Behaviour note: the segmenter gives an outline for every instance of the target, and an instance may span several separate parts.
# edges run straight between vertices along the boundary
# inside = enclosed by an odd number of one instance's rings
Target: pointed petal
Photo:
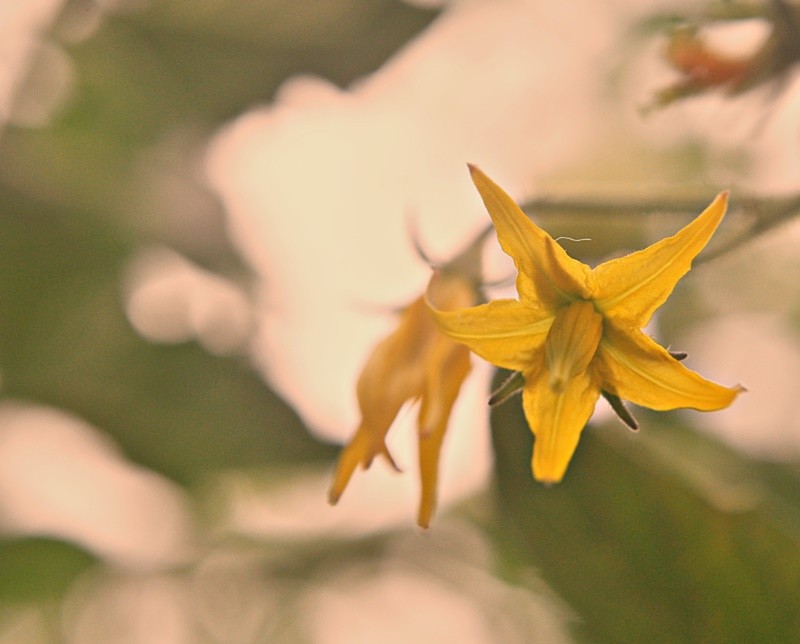
[[[620,319],[640,328],[646,325],[655,310],[666,300],[681,277],[690,270],[692,260],[706,245],[724,216],[727,206],[728,192],[719,194],[707,209],[688,225],[671,237],[662,240],[645,249],[602,264],[594,269],[594,292],[592,297],[598,309],[607,318]]]
[[[633,329],[620,329],[608,322],[594,364],[602,380],[603,389],[641,406],[656,410],[667,410],[679,408],[692,408],[704,411],[718,410],[730,405],[743,388],[739,387],[728,388],[705,379],[695,372],[687,368],[669,354],[669,352],[639,330]]]
[[[354,437],[342,451],[339,457],[328,496],[329,503],[333,505],[337,503],[347,486],[356,468],[360,465],[363,469],[367,469],[377,455],[383,455],[395,471],[400,471],[383,440],[383,436],[378,435],[361,425],[357,431]]]
[[[421,395],[425,380],[426,356],[441,334],[432,319],[421,296],[404,310],[398,327],[388,336],[376,345],[369,357],[358,379],[356,391],[362,418],[357,432],[341,453],[329,494],[329,501],[336,504],[357,466],[368,468],[377,455],[383,455],[393,467],[398,469],[385,444],[385,437],[404,403]]]
[[[520,299],[530,305],[550,310],[575,298],[588,298],[590,294],[589,283],[591,272],[588,266],[568,256],[566,252],[552,237],[533,223],[518,206],[510,196],[474,165],[469,167],[474,182],[494,223],[501,247],[514,261],[518,271],[517,284]]]
[[[600,394],[600,388],[589,370],[574,376],[558,393],[549,386],[549,377],[545,369],[528,376],[528,383],[523,393],[523,406],[526,418],[535,436],[532,463],[533,476],[536,480],[552,483],[558,482],[562,479],[579,440],[581,432],[591,416],[596,402]]]
[[[430,354],[426,370],[424,387],[422,392],[419,416],[419,427],[420,435],[424,436],[432,432],[441,425],[447,423],[453,404],[463,382],[471,369],[470,354],[468,347],[458,344],[443,335]]]
[[[419,464],[421,487],[421,494],[417,523],[424,528],[428,527],[436,507],[439,461],[440,452],[452,409],[461,387],[471,368],[469,350],[444,338],[431,357],[419,414]]]
[[[392,333],[376,345],[369,357],[358,379],[356,390],[362,418],[362,425],[384,436],[404,402],[420,395],[424,380],[426,356],[440,334],[430,315],[421,296],[405,309],[398,326]]]
[[[366,452],[370,449],[370,443],[369,436],[363,432],[357,432],[355,436],[348,445],[344,448],[340,454],[328,494],[328,502],[333,505],[337,503],[349,482],[355,470],[362,461]]]
[[[467,346],[477,354],[494,365],[517,371],[528,369],[531,354],[543,345],[552,322],[553,316],[515,300],[503,299],[474,307],[452,311],[444,311],[436,309],[428,302],[432,316],[443,332],[454,340]]]

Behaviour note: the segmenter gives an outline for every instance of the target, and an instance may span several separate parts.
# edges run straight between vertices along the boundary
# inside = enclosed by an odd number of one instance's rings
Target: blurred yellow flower
[[[469,350],[441,333],[433,320],[422,295],[403,310],[398,328],[374,348],[361,373],[357,385],[357,396],[362,419],[354,437],[341,453],[329,495],[329,502],[336,504],[357,466],[367,469],[377,455],[384,456],[394,468],[398,469],[385,444],[385,437],[402,406],[409,401],[420,401],[418,418],[421,497],[417,521],[420,526],[428,528],[436,503],[439,455],[451,411],[463,382],[471,370]],[[479,301],[479,287],[475,277],[479,272],[481,236],[467,251],[454,261],[434,272],[428,287],[428,296],[445,309],[473,306]],[[463,260],[470,257],[477,261],[477,266]]]
[[[709,240],[725,213],[728,193],[721,193],[699,217],[673,236],[640,251],[602,264],[593,269],[569,256],[553,238],[535,225],[506,193],[478,169],[470,165],[471,175],[491,216],[503,250],[513,258],[518,271],[516,283],[519,299],[502,299],[459,311],[444,307],[431,297],[428,303],[439,326],[451,337],[495,365],[520,372],[524,378],[523,409],[535,437],[532,470],[537,481],[560,482],[601,392],[659,411],[685,407],[706,411],[726,408],[743,388],[727,388],[707,380],[687,368],[641,331]]]

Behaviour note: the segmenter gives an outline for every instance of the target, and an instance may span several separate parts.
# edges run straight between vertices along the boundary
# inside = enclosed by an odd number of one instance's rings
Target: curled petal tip
[[[429,527],[435,511],[436,502],[434,498],[429,497],[422,500],[419,507],[416,523],[420,528],[427,530]]]
[[[712,203],[712,205],[719,203],[725,211],[728,205],[730,194],[730,190],[726,190],[719,192]]]
[[[388,449],[384,446],[382,453],[383,456],[390,466],[394,471],[400,473],[404,470],[400,467],[397,463],[392,456]]]
[[[473,184],[485,177],[483,171],[476,165],[468,162],[467,166],[469,170]]]
[[[550,488],[559,483],[563,480],[564,473],[559,474],[555,471],[545,472],[535,472],[533,474],[535,480],[542,484],[545,488]],[[542,467],[536,467],[537,470],[546,469]],[[553,470],[556,468],[546,468]]]

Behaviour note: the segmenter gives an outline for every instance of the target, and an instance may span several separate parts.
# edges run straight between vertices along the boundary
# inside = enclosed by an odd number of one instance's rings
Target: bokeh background
[[[774,3],[496,0],[0,0],[0,642],[343,642],[793,642],[800,636],[800,226],[789,211],[778,226],[764,225],[762,205],[795,200],[800,190],[800,89],[791,63],[736,96],[715,88],[651,111],[654,95],[679,77],[663,56],[671,26],[702,24],[713,46],[729,56],[750,56],[775,32]],[[712,379],[749,388],[730,409],[714,414],[635,411],[644,428],[634,435],[598,406],[563,483],[546,489],[530,476],[531,436],[515,399],[489,413],[486,402],[495,373],[478,362],[457,403],[444,449],[439,513],[428,532],[414,526],[418,492],[413,411],[402,412],[389,438],[403,474],[380,463],[355,477],[337,508],[324,501],[335,458],[358,422],[354,383],[371,347],[393,328],[397,309],[420,294],[430,273],[410,242],[412,227],[429,256],[445,261],[489,222],[464,166],[476,163],[521,201],[540,225],[563,239],[570,253],[590,263],[639,248],[678,229],[721,189],[732,189],[733,206],[710,250],[732,247],[689,273],[648,330],[663,344],[689,352],[688,365]],[[490,240],[486,253],[486,278],[501,281],[512,274],[508,261]]]

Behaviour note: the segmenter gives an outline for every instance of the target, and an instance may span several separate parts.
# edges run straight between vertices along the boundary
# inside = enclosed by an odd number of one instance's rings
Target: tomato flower
[[[692,260],[705,246],[725,214],[728,193],[721,193],[701,215],[672,237],[666,238],[639,252],[606,262],[593,269],[569,256],[551,236],[536,226],[504,191],[476,167],[469,166],[473,180],[492,219],[503,250],[513,258],[516,266],[518,299],[500,299],[469,308],[453,310],[429,295],[428,304],[442,331],[494,365],[520,372],[524,380],[522,400],[525,416],[535,436],[532,469],[535,479],[552,484],[561,480],[601,392],[619,402],[623,399],[658,411],[687,407],[708,412],[730,406],[742,387],[728,388],[707,380],[682,365],[680,360],[641,331],[657,308],[663,304],[680,278],[690,270]]]
[[[469,350],[442,333],[432,318],[422,295],[404,309],[397,328],[374,348],[357,381],[357,395],[361,416],[361,422],[353,438],[341,453],[329,493],[329,502],[337,503],[357,466],[367,469],[377,455],[384,457],[394,469],[399,469],[386,446],[385,437],[402,407],[408,402],[419,401],[418,424],[419,439],[418,450],[421,496],[417,521],[420,526],[428,527],[436,506],[439,456],[453,406],[463,383],[471,369]],[[427,288],[427,296],[445,309],[470,307],[480,301],[480,246],[485,235],[480,235],[471,246],[451,262],[435,270]]]

